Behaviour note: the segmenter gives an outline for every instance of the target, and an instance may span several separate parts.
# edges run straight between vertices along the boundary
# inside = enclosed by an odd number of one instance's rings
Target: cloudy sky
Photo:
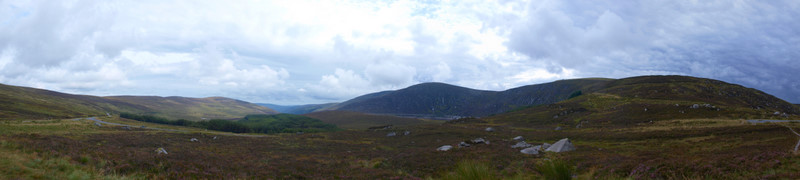
[[[370,92],[403,88],[421,82],[444,82],[477,89],[499,90],[569,78],[596,77],[620,78],[643,75],[686,75],[718,79],[758,89],[795,103],[800,101],[800,0],[749,0],[691,1],[657,0],[643,2],[621,1],[516,1],[510,0],[488,1],[306,1],[302,0],[280,1],[166,1],[162,0],[108,1],[30,1],[0,0],[0,83],[41,88],[71,93],[98,95],[145,95],[198,97],[223,96],[254,102],[285,104],[323,103],[341,101]]]

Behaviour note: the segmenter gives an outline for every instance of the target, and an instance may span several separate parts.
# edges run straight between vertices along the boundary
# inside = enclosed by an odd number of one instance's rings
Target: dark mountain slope
[[[277,113],[268,108],[233,99],[219,97],[203,98],[168,97],[142,96],[126,96],[104,97],[81,95],[75,95],[40,89],[5,85],[0,84],[0,119],[29,119],[81,117],[106,115],[106,113],[114,113],[125,112],[155,115],[173,119],[182,119],[198,120],[205,118],[239,118],[249,114],[272,114]]]
[[[542,84],[525,86],[504,91],[489,91],[477,90],[441,83],[424,83],[393,91],[387,91],[365,95],[322,110],[339,110],[369,113],[411,116],[437,116],[441,117],[454,116],[485,116],[498,113],[502,113],[515,108],[528,106],[554,103],[566,99],[573,93],[580,91],[591,91],[597,87],[609,81],[608,79],[578,79],[574,80],[565,80]]]
[[[486,118],[487,121],[535,127],[543,125],[574,127],[578,125],[585,126],[622,126],[661,120],[674,119],[716,118],[737,119],[763,118],[768,119],[783,119],[794,118],[800,113],[799,109],[791,104],[766,93],[754,89],[710,79],[681,76],[642,76],[615,80],[605,84],[603,88],[576,98],[552,104],[530,108]]]

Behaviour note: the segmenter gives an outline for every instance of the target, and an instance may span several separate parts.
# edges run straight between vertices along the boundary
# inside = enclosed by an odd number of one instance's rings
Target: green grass
[[[85,158],[82,162],[72,162],[69,158],[61,157],[50,157],[44,156],[34,153],[20,151],[18,145],[4,140],[0,140],[0,179],[66,179],[73,180],[96,179],[133,179],[105,173],[101,170],[104,165],[100,164],[91,164],[95,162],[89,158]]]

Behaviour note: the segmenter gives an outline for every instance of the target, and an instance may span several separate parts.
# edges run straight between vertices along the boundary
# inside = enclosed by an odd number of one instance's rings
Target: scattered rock
[[[102,126],[100,123],[96,122],[95,121],[94,125],[99,127],[103,127]]]
[[[781,116],[785,118],[788,118],[790,116],[788,114],[784,113],[783,112]]]
[[[391,137],[396,136],[396,132],[391,132],[386,135],[387,137]]]
[[[644,111],[647,112],[648,110],[648,108],[644,108]]]
[[[516,141],[522,141],[525,139],[521,136],[516,136],[518,137],[514,137],[513,140]]]
[[[470,143],[475,144],[488,144],[486,140],[482,138],[477,138],[470,141],[472,142]]]
[[[190,141],[193,142],[198,142],[200,141],[196,138],[191,138]]]
[[[576,149],[569,140],[568,138],[564,138],[555,143],[546,149],[545,151],[557,152],[561,152],[572,151]]]
[[[445,145],[443,146],[442,146],[438,148],[437,147],[437,151],[447,151],[453,148],[453,146],[449,145]]]
[[[487,127],[485,130],[485,131],[490,132],[491,132],[495,131],[493,127]]]
[[[690,106],[690,108],[695,109],[697,109],[701,106],[698,104],[692,104],[694,105]]]
[[[461,142],[458,144],[459,148],[468,147],[472,146],[471,145],[465,142]]]
[[[542,149],[546,149],[552,146],[550,145],[552,144],[547,143],[543,143],[541,146]]]
[[[159,154],[168,154],[168,152],[163,148],[159,148],[154,151],[157,152]]]
[[[217,136],[215,136],[211,139],[216,140],[217,138]]]
[[[404,131],[403,135],[409,135],[410,133],[410,131]]]
[[[517,143],[516,144],[511,146],[511,148],[524,148],[531,147],[532,145],[525,142],[525,141],[521,141]]]
[[[535,147],[528,147],[530,148],[526,148],[519,151],[524,154],[534,155],[539,154],[539,148]]]
[[[777,111],[772,114],[774,115],[780,115],[780,112]]]
[[[679,104],[675,104],[676,107],[681,106]]]
[[[562,127],[558,126],[553,130],[559,131],[557,130],[562,130]]]
[[[128,126],[123,126],[122,129],[126,130],[130,130],[132,129]]]
[[[371,130],[388,129],[392,128],[392,125],[386,125],[384,126],[380,126],[370,127],[367,129]]]

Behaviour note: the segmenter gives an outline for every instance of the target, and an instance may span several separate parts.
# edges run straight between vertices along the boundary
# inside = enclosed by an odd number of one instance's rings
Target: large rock
[[[94,125],[99,127],[103,127],[102,126],[100,123],[96,122],[95,121]]]
[[[438,148],[437,147],[437,151],[447,151],[453,148],[453,146],[449,145],[445,145],[443,146],[442,146]]]
[[[198,142],[200,141],[196,138],[191,138],[190,141],[193,142]]]
[[[539,150],[538,146],[536,147],[531,147],[520,150],[521,153],[525,154],[534,155],[539,154]]]
[[[391,132],[386,135],[387,137],[391,137],[396,136],[396,132]]]
[[[564,138],[555,143],[546,149],[545,151],[556,152],[561,152],[572,151],[576,149],[569,140],[568,138]]]
[[[562,130],[562,127],[559,126],[554,129],[554,130],[559,131],[557,130]]]
[[[487,127],[485,130],[485,131],[490,132],[496,131],[493,129],[495,128],[489,127]]]
[[[525,141],[521,141],[517,143],[516,144],[511,146],[511,148],[527,148],[532,146],[532,145],[525,142]]]

